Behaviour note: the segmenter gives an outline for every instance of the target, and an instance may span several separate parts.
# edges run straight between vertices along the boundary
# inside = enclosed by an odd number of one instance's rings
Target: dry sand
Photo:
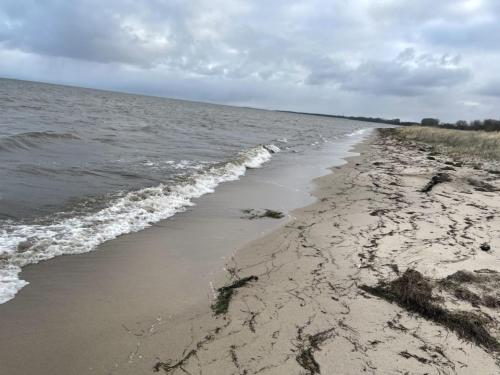
[[[500,372],[496,354],[458,338],[455,333],[386,301],[363,292],[358,286],[375,284],[382,280],[391,280],[410,267],[435,281],[459,270],[481,270],[500,271],[500,199],[497,191],[481,191],[481,181],[500,188],[498,175],[467,167],[450,167],[444,155],[429,157],[428,150],[416,147],[403,147],[390,139],[374,137],[356,149],[362,155],[351,159],[345,166],[336,168],[332,174],[317,180],[317,203],[293,212],[293,219],[279,229],[241,249],[228,265],[229,272],[218,280],[218,286],[226,285],[239,278],[255,275],[259,278],[236,290],[226,315],[202,314],[190,322],[190,344],[162,354],[156,370],[178,374],[402,374],[496,374]],[[441,304],[450,309],[473,311],[482,315],[491,334],[498,338],[499,309],[465,301],[450,292],[440,291]],[[420,191],[443,167],[450,176],[452,181],[440,183],[427,193]],[[496,285],[472,290],[496,294]],[[479,248],[486,241],[492,249],[485,252]]]

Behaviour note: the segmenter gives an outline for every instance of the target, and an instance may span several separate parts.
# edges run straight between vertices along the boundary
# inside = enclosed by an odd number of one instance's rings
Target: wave
[[[346,136],[351,137],[365,135],[365,134],[370,132],[374,129],[370,128],[362,128],[346,135]]]
[[[23,149],[26,150],[38,147],[44,143],[56,140],[79,140],[79,137],[71,133],[60,133],[48,131],[42,132],[28,132],[11,135],[3,136],[0,137],[0,151],[11,151],[19,149]]]
[[[18,291],[28,283],[18,276],[23,266],[50,259],[59,255],[84,253],[94,250],[99,244],[115,238],[120,235],[144,229],[159,221],[170,217],[194,204],[192,200],[208,193],[212,193],[220,183],[239,179],[250,168],[258,168],[271,159],[273,153],[281,151],[277,146],[270,144],[260,146],[241,152],[231,161],[217,164],[195,172],[182,183],[172,186],[162,184],[128,193],[111,201],[108,206],[97,212],[68,218],[54,219],[53,224],[19,224],[8,221],[0,230],[0,303],[4,303],[13,298]]]

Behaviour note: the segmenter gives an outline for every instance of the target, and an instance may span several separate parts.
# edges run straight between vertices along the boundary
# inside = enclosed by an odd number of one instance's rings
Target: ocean
[[[123,234],[139,231],[195,205],[197,198],[214,191],[222,183],[239,179],[249,169],[262,168],[276,160],[296,162],[297,157],[321,148],[334,141],[360,134],[378,125],[368,123],[324,117],[193,102],[23,81],[0,79],[0,303],[8,302],[27,283],[19,277],[22,267],[61,255],[82,253],[94,250],[100,244]]]

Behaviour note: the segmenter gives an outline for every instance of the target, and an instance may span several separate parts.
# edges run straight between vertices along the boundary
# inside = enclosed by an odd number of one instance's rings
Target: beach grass
[[[403,127],[392,129],[392,134],[400,140],[424,143],[433,147],[435,151],[447,154],[457,159],[468,160],[474,160],[478,159],[487,160],[500,161],[500,132],[469,131],[418,126],[412,126],[408,127]]]

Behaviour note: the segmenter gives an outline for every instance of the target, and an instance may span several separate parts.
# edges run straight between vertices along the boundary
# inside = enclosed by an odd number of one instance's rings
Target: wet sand
[[[251,220],[241,218],[241,208],[271,208],[287,212],[292,209],[311,203],[315,199],[310,195],[313,177],[328,173],[327,166],[340,162],[348,147],[341,143],[305,156],[296,154],[300,167],[288,162],[277,161],[258,170],[250,170],[242,180],[221,185],[214,194],[204,196],[189,210],[141,232],[122,236],[106,243],[92,253],[60,257],[24,268],[22,278],[31,282],[14,299],[0,306],[0,374],[68,374],[150,373],[153,365],[163,354],[190,345],[190,321],[196,317],[210,315],[210,304],[214,294],[210,284],[218,274],[222,274],[225,263],[238,248],[287,222],[291,218]]]

